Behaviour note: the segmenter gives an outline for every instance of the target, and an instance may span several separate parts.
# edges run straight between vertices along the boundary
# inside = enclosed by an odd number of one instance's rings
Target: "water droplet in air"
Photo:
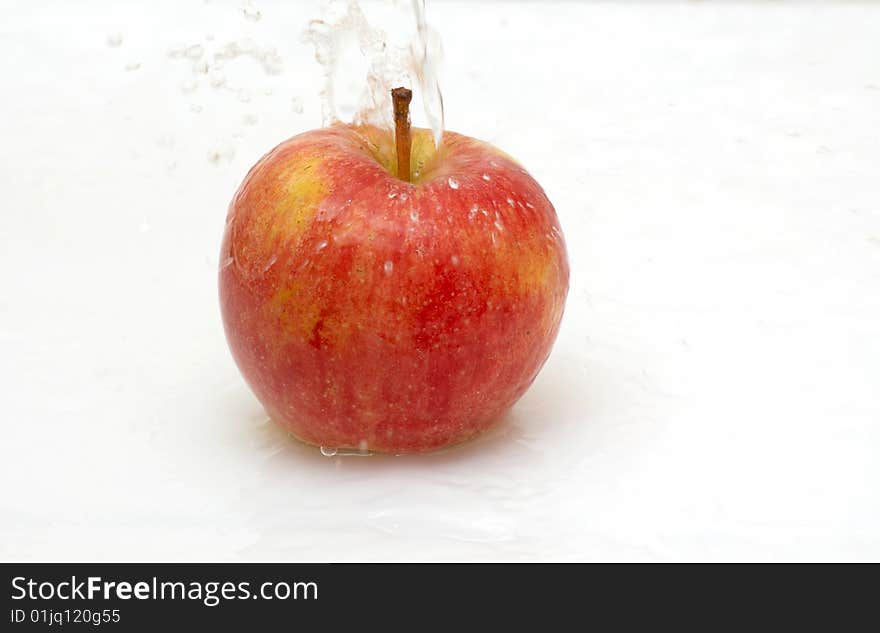
[[[321,454],[326,457],[332,457],[338,454],[338,450],[335,448],[321,446],[320,449]]]
[[[124,67],[125,71],[131,72],[137,70],[141,67],[141,63],[139,62],[130,62]]]
[[[301,114],[303,111],[303,102],[302,98],[298,97],[294,97],[291,101],[291,107],[294,113]]]
[[[384,262],[384,272],[386,275],[390,275],[392,273],[393,269],[393,264],[394,263],[389,260],[388,260]]]
[[[204,48],[201,44],[196,44],[190,46],[186,48],[184,52],[184,56],[192,60],[196,60],[201,59],[204,54]]]
[[[227,143],[213,148],[208,153],[208,159],[210,163],[219,164],[223,160],[230,163],[235,153],[235,148]]]
[[[107,36],[106,40],[106,44],[111,47],[115,48],[121,46],[123,41],[123,37],[121,33],[112,33]]]
[[[459,184],[457,180],[451,177],[447,179],[448,184],[451,189],[456,190],[459,188]]]
[[[255,22],[261,19],[262,15],[260,10],[253,6],[252,2],[248,1],[241,8],[243,16],[247,19]]]
[[[248,114],[244,115],[242,120],[245,125],[252,126],[258,124],[258,118],[255,114]]]
[[[224,74],[218,70],[215,69],[210,72],[209,77],[209,81],[210,85],[214,88],[218,88],[224,85],[226,81],[226,78]]]
[[[198,87],[198,82],[191,80],[187,80],[181,83],[180,89],[182,93],[191,93],[195,91]]]

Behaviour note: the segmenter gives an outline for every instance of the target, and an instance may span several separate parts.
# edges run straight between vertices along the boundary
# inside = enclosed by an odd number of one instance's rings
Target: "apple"
[[[446,131],[438,149],[429,130],[410,128],[397,111],[397,133],[369,126],[339,124],[294,136],[265,155],[248,173],[229,206],[220,259],[219,282],[222,317],[228,342],[239,369],[270,417],[304,442],[325,447],[396,453],[429,451],[461,442],[488,429],[525,393],[547,358],[559,328],[568,288],[569,269],[564,241],[555,210],[539,184],[514,159],[483,141]]]

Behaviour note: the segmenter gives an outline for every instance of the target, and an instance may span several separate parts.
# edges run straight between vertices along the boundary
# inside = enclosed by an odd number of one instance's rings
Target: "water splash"
[[[329,14],[325,19],[313,20],[302,37],[315,47],[315,57],[324,70],[325,82],[321,93],[323,121],[325,125],[347,120],[360,124],[371,124],[389,130],[393,129],[392,108],[390,90],[397,86],[419,86],[414,92],[416,101],[420,101],[437,146],[441,143],[444,124],[443,102],[438,79],[438,67],[442,57],[442,48],[439,36],[426,22],[425,0],[412,0],[409,25],[394,29],[408,36],[403,43],[393,41],[386,31],[372,26],[356,1],[348,0],[343,11],[341,2],[334,3],[326,9]]]
[[[187,80],[182,88],[183,92],[194,92],[198,87],[200,80],[206,77],[209,85],[214,89],[223,90],[233,93],[242,101],[249,101],[251,95],[246,89],[231,85],[224,71],[225,67],[240,58],[249,58],[258,64],[267,76],[277,76],[284,72],[284,61],[273,46],[259,46],[255,41],[247,37],[220,44],[215,43],[213,37],[204,44],[200,43],[174,46],[168,50],[168,56],[172,59],[184,61],[191,65],[192,79]],[[261,91],[266,94],[267,87]]]
[[[439,65],[442,60],[442,43],[438,32],[428,26],[426,18],[425,0],[412,0],[416,18],[418,38],[414,45],[414,69],[419,82],[425,113],[428,119],[434,136],[435,146],[440,147],[444,126],[444,111],[443,100],[439,82]]]

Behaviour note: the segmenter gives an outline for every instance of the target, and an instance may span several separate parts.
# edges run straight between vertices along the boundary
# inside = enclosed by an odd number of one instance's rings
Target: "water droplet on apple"
[[[320,449],[321,454],[326,457],[332,457],[338,454],[338,450],[335,448],[321,446]]]
[[[452,261],[453,266],[458,266],[458,265],[460,261],[458,256],[457,255],[453,255],[451,258],[451,263]]]
[[[506,200],[509,206],[513,207],[514,206],[514,202],[512,198],[508,197]]]
[[[397,197],[398,193],[393,191],[388,193],[388,197],[389,199],[393,199]]]
[[[368,449],[368,443],[366,439],[361,439],[359,442],[358,447],[361,452],[366,452]]]
[[[454,190],[456,190],[459,188],[459,184],[457,180],[451,177],[447,180],[449,187]]]
[[[504,231],[504,227],[500,220],[496,220],[494,223],[494,225],[498,230],[502,232]]]
[[[328,244],[328,242],[326,241],[321,241],[316,247],[315,252],[319,252],[325,248]]]
[[[234,258],[230,256],[231,257],[228,257],[222,262],[221,267],[225,269],[232,265],[234,261]]]
[[[474,205],[470,210],[468,214],[468,219],[472,222],[476,215],[479,210],[477,205]]]
[[[483,174],[482,175],[482,179],[485,181],[489,182],[491,179],[489,175],[485,173]]]
[[[263,266],[263,270],[264,274],[266,272],[276,263],[277,259],[277,254],[273,254],[266,263],[264,267]]]
[[[384,272],[386,275],[390,275],[392,273],[393,269],[393,264],[390,260],[386,260],[384,263]]]
[[[415,211],[411,211],[410,215],[410,219],[414,222],[418,222],[419,220],[419,214]]]

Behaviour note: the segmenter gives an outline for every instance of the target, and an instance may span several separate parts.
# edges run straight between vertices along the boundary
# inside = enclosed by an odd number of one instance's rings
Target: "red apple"
[[[563,237],[554,208],[540,186],[516,161],[486,143],[446,131],[440,148],[435,150],[430,130],[412,129],[411,173],[407,179],[398,178],[394,135],[376,128],[341,124],[292,137],[264,156],[249,172],[230,205],[222,247],[219,282],[222,314],[228,341],[239,369],[270,416],[302,441],[320,446],[397,453],[428,451],[461,442],[487,429],[526,391],[547,358],[558,330],[568,287],[569,270]]]

